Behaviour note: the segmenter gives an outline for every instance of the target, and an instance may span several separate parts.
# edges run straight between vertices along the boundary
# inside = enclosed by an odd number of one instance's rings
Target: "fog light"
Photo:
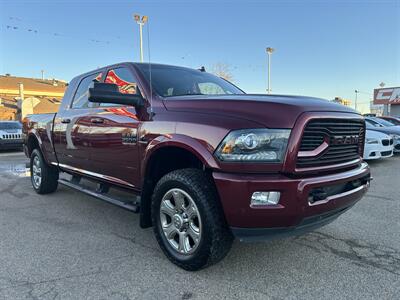
[[[252,194],[251,201],[251,206],[266,205],[275,205],[279,203],[280,196],[280,192],[275,191],[271,191],[269,192],[255,192]]]

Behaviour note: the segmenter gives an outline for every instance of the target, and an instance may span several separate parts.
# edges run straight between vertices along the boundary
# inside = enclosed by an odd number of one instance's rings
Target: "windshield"
[[[21,129],[22,127],[20,123],[16,122],[0,122],[0,130],[4,130],[17,129]]]
[[[365,119],[367,125],[368,124],[369,124],[374,127],[384,127],[383,125],[371,119]]]
[[[390,122],[383,119],[378,119],[375,121],[383,125],[384,126],[394,126],[394,124]]]
[[[187,68],[161,65],[151,65],[151,80],[153,89],[161,96],[165,97],[189,95],[214,95],[237,94],[244,94],[244,92],[227,81],[211,74],[197,70]],[[141,71],[150,83],[150,72],[148,64],[140,64],[138,66]]]
[[[373,126],[370,122],[369,124],[368,120],[366,120],[366,128],[368,129],[372,129],[376,126]]]

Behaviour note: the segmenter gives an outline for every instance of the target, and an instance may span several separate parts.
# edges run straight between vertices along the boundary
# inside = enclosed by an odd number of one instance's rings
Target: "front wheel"
[[[47,165],[41,153],[38,149],[34,149],[31,154],[30,167],[31,179],[32,185],[35,191],[39,194],[46,194],[54,192],[57,189],[58,185],[59,172],[56,167]]]
[[[160,179],[155,188],[152,200],[152,218],[155,235],[160,246],[165,254],[173,263],[186,270],[195,271],[216,263],[224,258],[231,248],[233,237],[227,225],[214,186],[203,171],[195,169],[181,169],[169,173]]]

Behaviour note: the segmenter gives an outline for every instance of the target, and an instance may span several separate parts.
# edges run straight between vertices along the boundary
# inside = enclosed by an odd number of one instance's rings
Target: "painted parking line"
[[[4,157],[17,156],[23,157],[24,155],[24,153],[22,152],[0,152],[0,157]]]

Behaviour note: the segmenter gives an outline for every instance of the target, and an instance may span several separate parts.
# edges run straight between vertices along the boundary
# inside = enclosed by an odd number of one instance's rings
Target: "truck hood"
[[[20,134],[22,133],[22,129],[2,129],[4,130],[0,130],[0,135],[3,134]]]
[[[355,110],[339,104],[333,103],[323,99],[310,97],[294,96],[272,95],[258,95],[244,94],[242,95],[201,95],[179,96],[165,98],[164,102],[167,109],[172,111],[176,111],[211,114],[227,116],[254,121],[270,128],[293,128],[295,122],[300,115],[305,112],[329,112],[352,113],[357,113]]]

